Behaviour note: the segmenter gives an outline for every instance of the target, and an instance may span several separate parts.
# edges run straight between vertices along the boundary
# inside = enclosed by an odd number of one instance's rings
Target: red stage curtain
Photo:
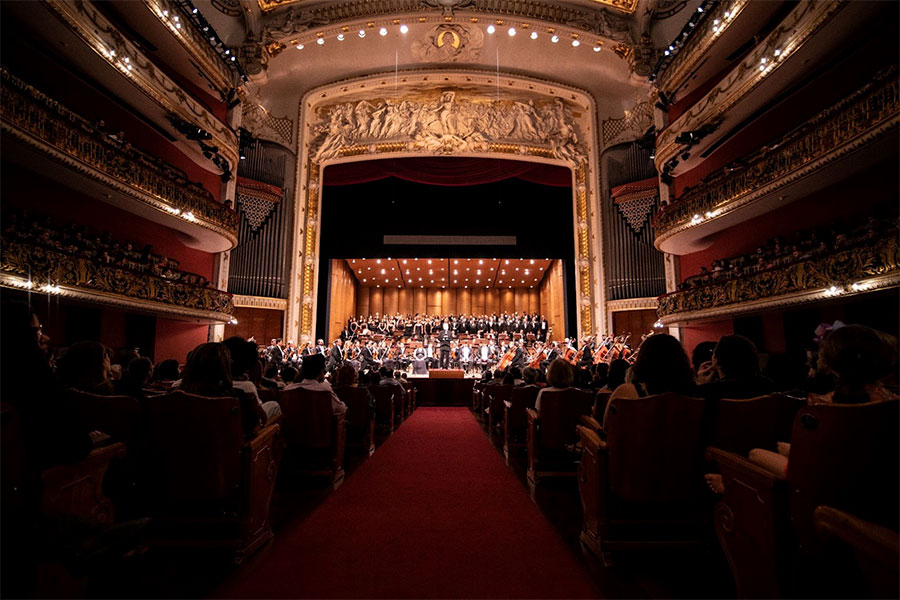
[[[324,172],[324,184],[330,186],[360,184],[391,177],[424,184],[448,186],[466,186],[491,183],[511,178],[517,178],[533,183],[557,187],[571,187],[571,169],[559,166],[510,160],[479,158],[449,157],[426,157],[422,158],[388,159],[363,161],[327,166]]]

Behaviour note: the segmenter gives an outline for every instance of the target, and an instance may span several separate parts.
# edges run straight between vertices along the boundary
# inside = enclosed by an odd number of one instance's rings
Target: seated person
[[[304,359],[301,368],[301,373],[302,381],[293,383],[285,387],[285,391],[296,389],[304,389],[314,391],[325,391],[330,393],[332,404],[334,414],[344,414],[346,411],[346,406],[338,397],[329,383],[325,381],[326,366],[326,356],[317,353],[311,355]]]
[[[111,379],[111,365],[109,349],[101,343],[92,341],[84,341],[73,344],[57,362],[57,375],[60,386],[64,389],[74,388],[89,393],[104,395],[111,395],[115,393],[114,385]]]
[[[179,386],[182,391],[193,394],[210,397],[234,397],[240,400],[245,435],[252,436],[258,431],[260,424],[266,422],[268,417],[258,401],[240,389],[234,387],[232,379],[231,356],[227,346],[222,343],[207,343],[200,345],[189,353]]]
[[[552,391],[568,389],[572,386],[574,379],[574,371],[570,363],[562,359],[558,358],[551,362],[547,370],[547,381],[549,385],[541,390],[538,394],[535,404],[535,410],[541,411],[541,398],[545,391]]]
[[[707,400],[752,398],[776,392],[774,382],[760,374],[759,360],[755,346],[751,340],[739,335],[730,335],[721,337],[714,351],[712,361],[703,364],[698,373],[698,383],[697,394]]]
[[[612,392],[625,382],[627,372],[631,365],[625,359],[616,359],[611,362],[609,366],[606,382],[606,386],[601,390]]]
[[[145,388],[149,387],[153,374],[153,363],[148,357],[140,357],[130,361],[127,366],[121,379],[115,382],[115,394],[131,396],[140,400],[146,398]]]
[[[257,385],[251,380],[251,371],[260,367],[257,355],[256,344],[234,335],[222,342],[229,349],[232,360],[232,377],[233,387],[242,390],[258,402],[267,416],[267,420],[272,420],[281,414],[280,405],[275,401],[262,402],[259,396]]]

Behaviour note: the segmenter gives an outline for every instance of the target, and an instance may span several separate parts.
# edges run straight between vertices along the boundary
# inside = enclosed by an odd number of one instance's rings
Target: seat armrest
[[[602,428],[600,424],[596,419],[591,416],[583,415],[581,418],[581,425],[592,430],[596,432],[600,431]]]
[[[241,521],[245,536],[252,536],[263,530],[270,529],[269,516],[269,509],[275,486],[280,462],[284,446],[283,438],[279,424],[270,424],[265,427],[251,440],[245,443],[242,470],[242,502],[245,508],[240,512],[247,517]]]
[[[736,478],[754,487],[761,486],[767,489],[773,488],[779,479],[768,470],[756,465],[743,456],[714,447],[707,447],[706,452],[706,459],[717,466],[725,481],[726,485],[732,480]]]
[[[539,422],[540,418],[540,413],[534,409],[530,408],[526,408],[526,412],[529,424],[535,423]]]

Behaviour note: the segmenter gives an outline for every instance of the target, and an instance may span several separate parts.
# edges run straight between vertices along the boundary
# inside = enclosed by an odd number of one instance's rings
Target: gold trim
[[[99,56],[168,113],[172,114],[209,132],[211,136],[210,144],[218,147],[220,152],[229,160],[232,170],[236,170],[238,158],[238,142],[236,134],[197,101],[193,100],[187,92],[159,69],[104,16],[89,1],[69,2],[61,0],[45,0],[46,6],[88,46]]]
[[[745,158],[749,166],[731,174],[724,169],[701,183],[656,215],[653,224],[656,233],[655,244],[658,249],[668,238],[730,214],[800,179],[811,175],[847,155],[895,130],[900,120],[900,87],[896,75],[896,69],[892,69],[835,105],[818,114],[773,144],[776,150],[760,149]]]
[[[657,310],[659,302],[657,297],[646,297],[642,298],[633,298],[610,301],[607,302],[607,311],[611,313],[615,312],[619,312],[643,310]]]
[[[252,308],[287,311],[287,299],[254,296],[238,295],[233,295],[233,303],[236,308]]]
[[[683,146],[674,140],[681,132],[694,131],[720,123],[728,112],[763,82],[777,72],[782,64],[804,46],[820,28],[845,7],[845,2],[822,2],[814,0],[802,0],[786,19],[746,56],[742,62],[701,99],[662,132],[657,140],[656,165],[661,173],[665,164],[684,150]]]
[[[895,235],[871,245],[850,248],[818,260],[809,260],[716,284],[711,284],[688,290],[670,293],[659,298],[658,314],[662,324],[669,325],[694,320],[728,316],[793,304],[823,300],[838,295],[850,295],[900,285],[900,245]],[[836,286],[836,292],[830,292],[831,286]]]

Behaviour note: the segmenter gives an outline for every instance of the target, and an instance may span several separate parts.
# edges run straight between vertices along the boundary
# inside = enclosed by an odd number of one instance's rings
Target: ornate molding
[[[345,14],[350,13],[345,18],[363,18],[373,14],[428,9],[438,9],[445,15],[453,15],[454,10],[465,8],[489,12],[512,11],[528,13],[538,12],[552,14],[575,11],[578,7],[561,7],[552,3],[523,0],[381,0],[376,3],[364,0],[357,0],[349,2],[343,2],[336,6],[332,5],[325,6],[320,9],[325,14],[329,11],[337,12],[337,8],[343,8]],[[638,0],[592,0],[596,3],[632,15],[637,7]],[[299,4],[301,0],[256,0],[264,14],[283,7]],[[365,4],[374,5],[366,8]]]
[[[225,237],[232,246],[237,246],[238,214],[215,200],[210,193],[198,184],[187,181],[180,171],[110,135],[11,74],[3,67],[0,112],[0,126],[3,131],[65,166],[164,214],[179,218]]]
[[[234,295],[233,300],[235,308],[252,308],[287,311],[287,299],[254,296]]]
[[[242,120],[241,125],[251,133],[254,137],[275,142],[294,150],[294,122],[289,116],[279,117],[273,115],[264,107],[260,103],[247,100],[242,103]]]
[[[734,0],[730,2],[717,2],[708,7],[708,11],[690,35],[685,43],[660,71],[656,79],[656,86],[672,101],[672,93],[681,88],[705,59],[708,52],[715,42],[729,27],[735,21],[737,16],[749,5],[750,0]]]
[[[43,293],[67,296],[154,313],[217,322],[230,322],[233,306],[231,295],[223,291],[171,281],[148,273],[139,273],[118,266],[99,263],[88,259],[43,247],[5,240],[0,253],[0,285]]]
[[[742,62],[700,100],[661,133],[657,140],[656,162],[658,171],[663,172],[665,163],[676,159],[686,147],[675,139],[682,133],[715,129],[732,109],[764,81],[778,72],[780,67],[812,38],[820,28],[847,5],[842,2],[820,2],[813,0],[802,0],[780,25],[776,28],[746,56]]]
[[[196,125],[210,134],[212,143],[228,160],[234,172],[238,159],[238,142],[236,134],[153,64],[135,44],[131,43],[112,23],[88,1],[68,2],[61,0],[46,0],[45,5],[89,47],[106,62],[169,114]]]
[[[648,102],[638,101],[630,111],[625,111],[624,117],[617,119],[607,119],[602,122],[602,145],[604,149],[614,145],[633,141],[642,138],[649,128],[653,126],[653,108]]]
[[[745,157],[747,166],[739,170],[726,168],[704,181],[658,213],[654,218],[655,242],[656,246],[673,236],[714,219],[730,214],[788,185],[813,174],[841,158],[895,130],[900,120],[900,87],[896,75],[896,69],[892,69],[842,101],[820,113],[779,140]]]
[[[185,50],[207,79],[220,95],[224,98],[234,86],[234,77],[231,66],[226,63],[219,54],[209,43],[208,38],[203,33],[193,26],[190,17],[181,10],[180,4],[172,0],[141,0],[151,12],[164,24],[171,34]]]
[[[610,301],[606,304],[608,312],[636,311],[637,310],[657,310],[659,302],[657,297],[649,297],[645,298],[633,298]]]
[[[717,318],[797,304],[818,301],[842,295],[852,295],[900,285],[900,245],[894,236],[871,245],[843,250],[821,259],[805,261],[716,284],[711,284],[688,290],[669,293],[659,298],[658,314],[663,325],[671,325],[696,320]]]

